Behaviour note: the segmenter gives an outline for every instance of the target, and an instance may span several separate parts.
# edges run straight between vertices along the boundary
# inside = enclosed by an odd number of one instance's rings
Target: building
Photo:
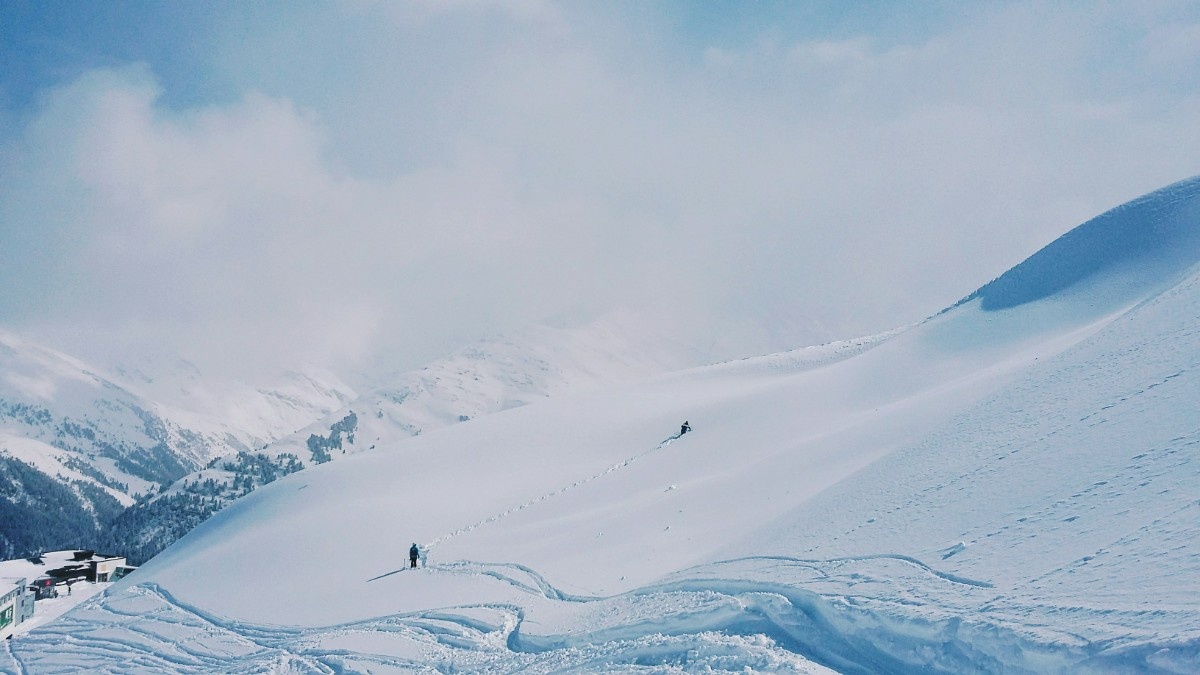
[[[28,588],[33,592],[35,600],[43,600],[58,597],[58,584],[55,579],[47,576],[37,578]]]
[[[26,578],[22,577],[0,579],[0,639],[6,639],[11,637],[16,627],[34,615],[34,596],[28,591]]]
[[[85,581],[102,583],[116,580],[129,571],[124,557],[98,554],[90,550],[52,552],[24,559],[0,562],[0,578],[14,578],[19,576],[34,580],[28,584],[35,600],[43,600],[69,594],[71,585]]]
[[[110,582],[115,581],[136,568],[126,567],[124,557],[98,554],[90,550],[69,550],[52,552],[21,559],[0,561],[0,639],[14,638],[53,620],[79,603],[101,591]]]
[[[126,565],[124,566],[118,566],[111,576],[109,580],[115,582],[126,576],[137,569],[139,567]]]
[[[89,568],[88,580],[99,583],[108,582],[116,579],[117,570],[125,567],[126,557],[109,556],[99,555],[93,553],[92,557],[88,560]]]
[[[119,556],[112,556],[96,553],[90,550],[78,550],[48,553],[25,559],[26,562],[31,563],[38,574],[38,582],[48,578],[53,580],[55,585],[71,584],[83,580],[94,582],[107,582],[113,580],[113,576],[117,569],[125,566],[126,558]],[[47,584],[34,582],[41,587]],[[0,563],[1,566],[9,563]]]

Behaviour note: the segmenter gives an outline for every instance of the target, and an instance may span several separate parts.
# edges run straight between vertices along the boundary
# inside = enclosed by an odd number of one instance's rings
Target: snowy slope
[[[327,374],[292,374],[270,387],[256,388],[237,382],[224,382],[201,376],[194,368],[159,379],[125,369],[113,377],[74,358],[0,330],[0,553],[8,557],[26,555],[46,548],[112,546],[120,550],[124,542],[134,542],[132,548],[118,551],[140,558],[147,546],[152,554],[180,535],[161,536],[163,513],[127,515],[137,496],[149,496],[216,457],[260,447],[345,404],[354,393]],[[174,524],[184,531],[199,518]],[[138,536],[127,536],[132,527]]]
[[[961,303],[916,327],[876,338],[701,368],[579,396],[559,397],[454,426],[289,476],[253,493],[223,511],[98,599],[8,647],[13,669],[38,673],[89,667],[122,671],[407,672],[414,669],[611,672],[697,670],[795,672],[1200,672],[1200,431],[1194,411],[1200,396],[1200,179],[1164,189],[1081,226]],[[428,552],[428,568],[404,571],[405,550],[415,540]],[[684,418],[695,431],[673,437]]]
[[[344,406],[356,397],[356,392],[333,373],[314,368],[288,372],[259,384],[204,374],[195,365],[180,359],[148,358],[138,365],[122,364],[114,367],[115,379],[123,387],[153,402],[161,413],[180,424],[214,438],[225,438],[226,450],[259,448],[287,435]]]
[[[534,325],[510,336],[485,339],[416,370],[391,377],[388,383],[355,399],[345,407],[269,446],[267,454],[289,453],[311,462],[308,440],[312,435],[327,437],[352,412],[356,416],[353,433],[342,435],[331,459],[388,444],[440,428],[567,393],[576,393],[673,370],[688,362],[688,356],[671,350],[661,340],[629,328],[623,320],[610,317],[575,329]]]
[[[9,438],[36,441],[42,449],[36,454],[38,468],[87,474],[84,479],[120,491],[123,499],[173,481],[217,455],[258,447],[297,429],[349,401],[354,393],[327,373],[319,376],[292,374],[272,387],[255,389],[243,383],[209,380],[194,372],[166,383],[124,370],[117,376],[104,375],[99,369],[15,335],[0,330],[0,432]],[[10,456],[29,457],[28,443],[4,447]],[[45,445],[58,449],[47,453]]]
[[[143,375],[148,368],[122,369],[140,391],[152,393],[158,401],[174,401],[173,414],[203,428],[215,429],[218,410],[230,409],[228,417],[242,427],[224,432],[237,449],[176,480],[169,489],[139,502],[115,519],[106,540],[138,563],[150,558],[233,500],[302,467],[335,460],[434,429],[572,391],[580,391],[667,370],[688,360],[687,352],[646,330],[637,316],[615,315],[575,328],[531,327],[510,336],[483,340],[412,372],[386,378],[389,383],[346,404],[341,391],[333,388],[334,397],[319,398],[330,376],[294,376],[297,394],[266,396],[272,392],[213,386],[186,363],[166,360],[167,367],[150,362],[150,368],[175,373],[168,377]],[[332,413],[270,444],[247,446],[246,429],[263,429],[263,413],[306,414],[311,421],[314,402],[339,404]],[[210,412],[185,417],[177,407]]]
[[[169,482],[208,458],[211,442],[157,414],[153,404],[122,387],[77,360],[5,332],[0,332],[0,429],[7,437],[28,439],[59,449],[53,456],[42,453],[57,466],[87,473],[89,480],[107,485],[128,495],[147,491],[157,483]]]
[[[84,483],[89,484],[109,495],[121,505],[126,507],[134,503],[133,498],[118,488],[102,482],[93,476],[72,467],[69,453],[41,441],[0,431],[0,456],[14,458],[29,465],[44,474],[57,477],[69,484]],[[87,469],[75,463],[78,468]],[[86,499],[85,495],[79,494],[81,498]]]

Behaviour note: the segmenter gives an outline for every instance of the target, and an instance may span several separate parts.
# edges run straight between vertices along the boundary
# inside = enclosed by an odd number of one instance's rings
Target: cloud
[[[1166,11],[1086,12],[1031,3],[975,10],[911,35],[871,29],[795,33],[767,28],[721,39],[682,39],[668,7],[622,6],[367,3],[241,16],[210,37],[210,75],[243,93],[232,100],[169,105],[154,64],[99,70],[47,92],[0,167],[0,283],[0,322],[115,352],[150,342],[176,346],[193,359],[237,371],[312,363],[337,367],[379,362],[414,365],[486,334],[557,316],[589,317],[632,306],[717,356],[734,356],[876,331],[918,319],[972,291],[1071,227],[1105,208],[1195,172],[1197,85],[1178,76],[1193,34]],[[1109,36],[1125,30],[1120,63],[1103,58]]]
[[[289,103],[250,93],[237,104],[172,113],[157,106],[159,90],[147,68],[136,67],[115,71],[96,71],[52,93],[24,140],[25,161],[5,189],[4,243],[15,255],[6,277],[24,292],[5,296],[5,314],[32,322],[45,321],[88,342],[143,344],[156,339],[178,344],[202,357],[235,352],[239,368],[266,359],[328,359],[336,353],[354,355],[362,350],[378,313],[375,297],[343,294],[348,286],[328,280],[353,278],[354,249],[338,238],[340,221],[355,212],[369,222],[380,214],[350,209],[350,204],[370,204],[370,190],[334,175],[321,163],[322,134],[313,117]]]

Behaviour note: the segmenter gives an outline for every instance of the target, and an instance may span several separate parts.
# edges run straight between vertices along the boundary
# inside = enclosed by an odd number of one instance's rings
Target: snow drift
[[[532,671],[720,670],[883,672],[1193,672],[1200,669],[1200,429],[1193,412],[1200,393],[1199,179],[1158,191],[1079,227],[940,315],[895,334],[697,369],[579,397],[559,398],[488,416],[287,477],[253,493],[207,522],[108,593],[10,647],[12,662],[28,673],[91,667],[117,671],[293,670],[299,672],[522,669]],[[412,541],[429,552],[426,568],[403,570]],[[685,418],[695,431],[673,435]]]
[[[1123,286],[1122,292],[1112,288],[1106,299],[1117,302],[1125,301],[1175,280],[1200,259],[1200,203],[1197,199],[1200,183],[1193,180],[1178,183],[1109,211],[1072,230],[967,298],[979,298],[985,310],[1001,310],[1052,296],[1089,281]]]

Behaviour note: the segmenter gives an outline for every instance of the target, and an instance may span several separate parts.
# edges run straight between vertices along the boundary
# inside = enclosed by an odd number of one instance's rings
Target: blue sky
[[[95,2],[68,0],[53,3],[15,0],[0,7],[0,25],[4,38],[0,43],[0,60],[6,64],[0,79],[5,108],[26,112],[44,89],[65,84],[91,69],[118,67],[133,62],[151,63],[174,103],[183,104],[207,101],[234,94],[232,87],[212,84],[204,50],[210,45],[207,41],[224,16],[246,3],[226,2],[197,3],[145,2]]]
[[[539,321],[630,312],[725,357],[879,331],[919,319],[960,298],[1083,220],[1140,194],[1196,173],[1200,147],[1200,8],[1193,3],[962,3],[730,2],[594,3],[360,0],[341,3],[6,2],[0,5],[0,264],[0,325],[86,356],[115,357],[150,343],[235,372],[250,365],[413,366],[480,336]]]
[[[238,29],[253,30],[286,17],[294,18],[331,9],[328,4],[308,1],[247,3],[230,0],[195,2],[61,0],[51,3],[28,0],[10,0],[0,7],[0,25],[4,38],[0,43],[0,60],[7,65],[1,74],[5,108],[19,110],[27,108],[43,88],[62,84],[89,70],[135,62],[151,63],[164,88],[164,100],[176,106],[228,99],[237,95],[237,85],[214,66],[214,49]],[[805,37],[852,37],[867,31],[886,40],[915,39],[929,34],[946,16],[940,3],[860,3],[831,1],[800,3],[781,1],[738,2],[722,0],[713,2],[607,3],[605,10],[652,20],[656,28],[670,33],[655,36],[698,52],[710,46],[736,48],[767,33],[798,40]]]

